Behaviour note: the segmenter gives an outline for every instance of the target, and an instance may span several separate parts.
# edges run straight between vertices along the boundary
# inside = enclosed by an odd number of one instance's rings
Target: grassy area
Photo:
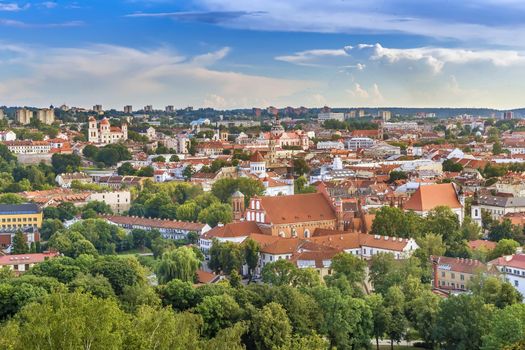
[[[400,346],[394,345],[394,350],[421,350],[424,348],[419,348],[410,346],[398,345]],[[389,350],[391,349],[390,345],[380,345],[379,348],[381,350]],[[372,349],[376,349],[375,344],[374,346],[373,344]]]
[[[133,249],[125,251],[120,252],[116,253],[120,256],[135,256],[138,254],[152,253],[151,252],[151,250],[147,248],[142,248],[144,249]]]

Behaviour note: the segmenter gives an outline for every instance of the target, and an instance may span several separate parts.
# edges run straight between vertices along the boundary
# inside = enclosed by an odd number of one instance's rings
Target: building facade
[[[88,123],[88,141],[95,144],[109,144],[116,143],[120,141],[124,141],[128,139],[128,132],[127,125],[124,121],[120,127],[114,127],[110,126],[110,121],[106,118],[102,119],[99,124],[94,117],[90,117]]]
[[[42,212],[36,204],[30,203],[23,204],[0,204],[0,226],[2,230],[8,230],[30,228],[28,227],[39,228],[42,226]]]

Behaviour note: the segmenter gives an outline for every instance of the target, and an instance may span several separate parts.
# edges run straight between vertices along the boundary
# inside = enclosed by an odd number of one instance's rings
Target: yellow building
[[[3,230],[13,230],[27,228],[31,227],[38,228],[42,227],[42,212],[36,204],[30,203],[23,204],[0,204],[0,228]]]

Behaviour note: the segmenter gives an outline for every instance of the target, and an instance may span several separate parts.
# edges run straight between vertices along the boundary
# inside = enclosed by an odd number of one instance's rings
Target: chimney
[[[438,271],[438,258],[432,258],[433,270],[433,275],[434,288],[437,289],[439,288],[439,284],[438,277],[439,276]]]

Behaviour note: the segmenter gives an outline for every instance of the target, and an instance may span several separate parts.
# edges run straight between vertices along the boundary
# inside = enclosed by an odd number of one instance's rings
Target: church
[[[325,194],[321,193],[302,194],[270,197],[268,196],[261,197],[257,196],[251,198],[248,204],[248,208],[244,207],[244,197],[241,192],[236,192],[232,198],[232,203],[234,218],[237,221],[253,222],[259,227],[262,232],[269,235],[290,238],[290,237],[309,238],[315,229],[321,229],[344,230],[343,206],[341,201],[332,202]],[[234,223],[228,225],[237,225]]]
[[[120,141],[128,140],[128,134],[127,125],[124,121],[120,127],[111,126],[109,120],[106,118],[102,119],[99,124],[94,117],[90,117],[88,123],[88,142],[96,144],[109,144],[116,143]]]

